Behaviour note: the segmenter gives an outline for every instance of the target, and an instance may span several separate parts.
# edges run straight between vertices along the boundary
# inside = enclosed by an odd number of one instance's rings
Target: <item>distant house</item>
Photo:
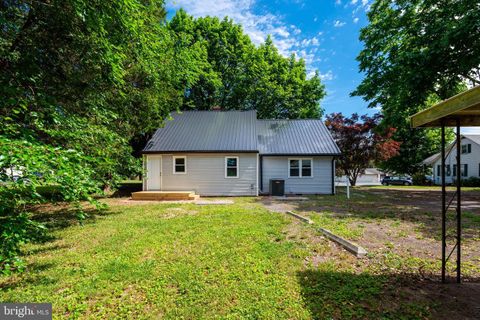
[[[480,135],[461,135],[461,162],[460,169],[462,180],[471,177],[480,177]],[[455,142],[446,147],[446,153],[447,155],[445,164],[446,166],[445,170],[446,172],[445,182],[448,184],[456,182],[455,181],[457,167],[456,162],[456,142]],[[441,183],[441,154],[437,153],[428,158],[423,161],[424,165],[432,166],[433,170],[433,180],[435,184],[440,185]]]
[[[385,177],[385,173],[380,170],[376,168],[366,168],[364,172],[357,177],[356,185],[360,186],[363,185],[381,185],[382,178]],[[347,177],[344,175],[336,178],[337,185],[344,186],[345,186],[347,181]]]
[[[172,113],[173,120],[166,122],[164,128],[159,128],[143,150],[144,167],[146,171],[143,187],[145,191],[157,190],[166,191],[195,191],[198,195],[211,196],[219,195],[232,196],[271,194],[270,183],[275,183],[275,194],[281,193],[282,185],[285,194],[334,194],[335,157],[340,156],[340,151],[322,120],[258,120],[255,111],[188,111],[181,113]]]

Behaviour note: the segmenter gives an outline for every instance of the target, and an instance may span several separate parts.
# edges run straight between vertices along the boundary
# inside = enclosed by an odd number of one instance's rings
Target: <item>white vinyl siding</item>
[[[287,156],[263,156],[262,166],[263,168],[263,193],[270,193],[269,186],[271,179],[281,179],[285,180],[285,194],[332,194],[332,179],[334,178],[332,175],[332,157],[323,157],[301,158],[302,159],[311,159],[312,169],[312,177],[289,177],[289,159],[299,159]]]
[[[460,168],[463,179],[470,177],[480,177],[480,166],[479,162],[480,156],[480,145],[467,138],[463,138],[461,144],[466,153],[461,153],[460,158],[461,166]],[[446,183],[449,184],[454,183],[456,175],[456,147],[455,145],[446,158]],[[434,172],[434,184],[441,184],[441,160],[440,158],[433,164]]]
[[[234,196],[257,195],[257,153],[251,153],[225,154],[219,153],[191,153],[187,154],[162,154],[162,191],[193,191],[202,196]],[[186,174],[177,175],[172,173],[173,161],[173,157],[186,156],[188,169]],[[226,178],[225,171],[225,167],[226,157],[237,157],[238,172],[238,178]]]

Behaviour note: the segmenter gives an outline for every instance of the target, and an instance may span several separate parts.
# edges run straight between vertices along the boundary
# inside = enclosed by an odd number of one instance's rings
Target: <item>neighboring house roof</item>
[[[432,165],[440,158],[441,154],[442,153],[437,153],[429,157],[422,161],[422,164],[427,165]]]
[[[441,153],[437,153],[422,161],[422,164],[428,165],[432,165],[441,158]],[[469,139],[475,143],[479,145],[480,145],[480,135],[461,135],[462,138],[466,138]],[[447,157],[457,143],[455,142],[454,142],[447,146],[445,152]]]
[[[157,130],[152,138],[147,144],[143,151],[144,153],[161,152],[212,152],[227,151],[258,152],[256,137],[256,111],[230,111],[226,112],[218,111],[186,111],[181,113],[172,113],[173,121],[166,121],[164,127]]]
[[[480,145],[480,135],[478,134],[476,135],[462,135],[462,136],[471,140],[477,144]]]
[[[152,138],[147,144],[143,151],[145,153],[187,152],[257,152],[268,155],[340,155],[340,151],[322,120],[257,120],[256,111],[187,111],[180,113],[172,113],[173,121],[166,121],[164,127],[157,130]]]
[[[311,155],[315,154],[328,155],[339,155],[340,151],[322,120],[316,120],[311,119],[307,120],[257,120],[257,128],[259,152],[262,154],[276,155]]]

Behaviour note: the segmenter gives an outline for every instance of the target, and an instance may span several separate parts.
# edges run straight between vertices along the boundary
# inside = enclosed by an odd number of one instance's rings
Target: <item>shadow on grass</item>
[[[297,278],[301,286],[301,293],[305,305],[310,311],[314,319],[476,319],[480,317],[480,278],[473,283],[458,284],[442,284],[438,281],[424,280],[414,276],[404,275],[383,275],[359,274],[330,271],[308,270],[297,273]]]
[[[55,264],[51,263],[33,263],[28,266],[26,272],[19,274],[15,276],[2,279],[0,280],[6,280],[0,282],[0,290],[4,291],[16,288],[26,284],[31,285],[47,285],[54,284],[58,282],[58,280],[51,277],[45,277],[43,272],[55,266]],[[6,300],[1,302],[7,302]],[[14,302],[19,302],[17,301],[11,301]]]
[[[98,218],[111,215],[116,213],[107,208],[103,209],[90,208],[82,209],[85,215],[85,219],[81,220],[78,219],[78,211],[74,208],[69,207],[67,204],[57,203],[59,204],[51,204],[37,208],[34,212],[33,220],[41,223],[45,225],[49,231],[53,231],[67,228],[74,225],[94,223]]]
[[[110,197],[114,198],[125,197],[130,197],[132,192],[142,191],[142,183],[141,181],[139,182],[134,182],[122,183],[118,186],[117,190],[114,191]]]

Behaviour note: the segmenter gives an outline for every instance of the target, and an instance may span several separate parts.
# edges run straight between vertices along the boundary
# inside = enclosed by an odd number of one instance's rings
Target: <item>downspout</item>
[[[263,156],[261,155],[259,155],[259,171],[260,187],[260,192],[263,193]]]
[[[144,154],[142,154],[142,191],[145,191],[146,189],[146,179],[147,181],[146,172],[146,155]]]
[[[259,194],[259,153],[257,153],[256,156],[256,187],[255,185],[256,195],[258,198]]]
[[[333,157],[332,160],[332,166],[331,164],[332,172],[332,176],[331,193],[333,195],[335,195],[335,157]]]

